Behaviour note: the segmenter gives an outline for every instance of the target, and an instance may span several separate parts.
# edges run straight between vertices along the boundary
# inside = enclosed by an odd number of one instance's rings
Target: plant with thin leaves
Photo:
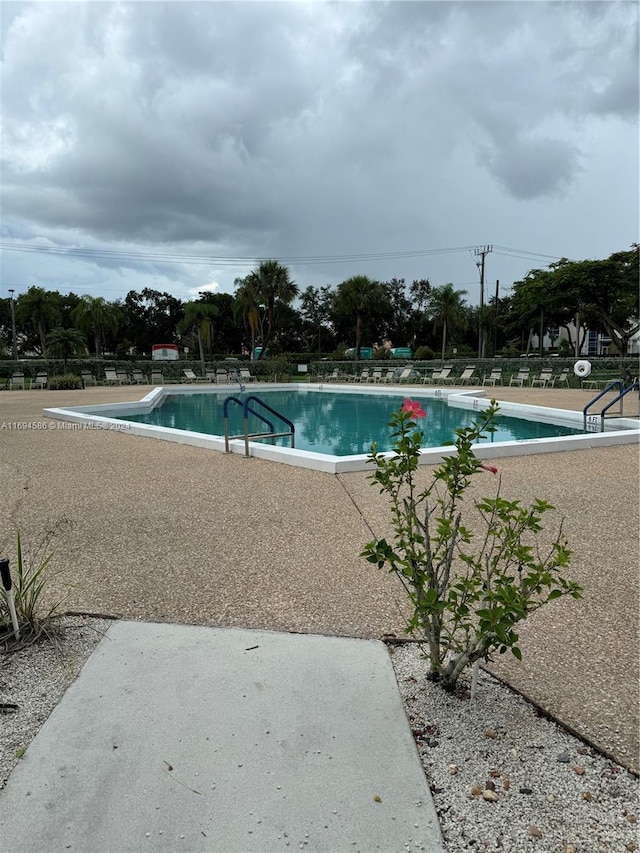
[[[405,630],[426,644],[432,679],[452,691],[465,668],[481,659],[489,660],[493,653],[510,651],[521,660],[516,625],[545,604],[563,596],[580,597],[580,585],[564,578],[562,573],[569,565],[571,553],[561,525],[544,553],[536,545],[536,539],[543,530],[543,516],[555,507],[537,498],[529,506],[501,497],[499,479],[496,497],[473,501],[484,531],[479,537],[463,522],[464,498],[474,476],[484,470],[497,475],[497,468],[476,458],[472,445],[492,431],[499,406],[493,400],[470,426],[457,429],[454,450],[434,471],[431,482],[420,491],[416,481],[423,435],[414,419],[426,417],[419,403],[408,400],[390,418],[394,455],[379,453],[375,442],[368,460],[377,467],[369,479],[390,497],[394,542],[379,537],[366,544],[362,554],[368,561],[397,575],[409,597],[412,611]]]
[[[39,545],[30,557],[25,553],[20,532],[16,533],[16,550],[15,569],[12,573],[13,588],[15,609],[20,631],[20,643],[11,642],[11,648],[21,647],[45,635],[55,640],[56,631],[54,619],[68,595],[45,604],[44,599],[51,580],[62,572],[53,568],[51,564],[54,555],[51,549],[51,542],[62,526],[69,524],[66,519],[62,519],[46,532]],[[8,604],[5,596],[0,594],[0,640],[8,647],[13,634]]]

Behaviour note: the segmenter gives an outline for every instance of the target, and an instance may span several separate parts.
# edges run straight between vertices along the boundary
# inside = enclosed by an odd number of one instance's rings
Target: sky
[[[634,2],[482,2],[143,2],[1,3],[1,142],[0,299],[12,288],[17,297],[30,286],[115,299],[148,286],[187,301],[203,291],[234,292],[234,283],[267,257],[283,261],[299,287],[333,285],[360,273],[378,280],[428,278],[434,287],[451,281],[475,305],[480,297],[479,248],[491,246],[485,262],[486,294],[493,294],[497,279],[503,296],[513,282],[559,258],[602,258],[628,248],[639,236],[638,113],[638,4]]]

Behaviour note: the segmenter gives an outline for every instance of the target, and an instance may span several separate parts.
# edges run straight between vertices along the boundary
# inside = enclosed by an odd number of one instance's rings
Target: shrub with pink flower
[[[455,451],[437,466],[428,485],[420,491],[416,478],[423,435],[415,421],[427,415],[419,402],[406,398],[389,422],[395,452],[391,456],[379,453],[374,443],[369,460],[376,468],[370,476],[372,483],[389,496],[394,539],[377,538],[366,544],[361,556],[396,575],[407,593],[413,610],[405,628],[428,647],[432,679],[453,690],[461,673],[472,663],[509,650],[520,660],[521,655],[515,626],[540,607],[562,596],[580,597],[580,585],[562,577],[571,553],[560,525],[550,548],[541,554],[534,541],[543,529],[543,515],[554,508],[544,500],[535,499],[530,506],[523,506],[519,500],[507,500],[500,495],[500,477],[495,497],[472,501],[472,505],[482,520],[485,531],[477,536],[463,523],[464,497],[474,475],[483,470],[498,475],[497,467],[479,460],[472,449],[475,442],[494,429],[493,423],[499,408],[494,399],[471,426],[456,430]]]

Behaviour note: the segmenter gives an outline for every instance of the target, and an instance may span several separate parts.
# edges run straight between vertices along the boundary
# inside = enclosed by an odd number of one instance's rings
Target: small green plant
[[[20,646],[41,637],[44,633],[52,639],[55,633],[53,619],[66,597],[45,605],[43,598],[50,580],[61,572],[51,569],[53,553],[50,549],[52,540],[62,527],[70,523],[63,519],[47,531],[31,558],[26,557],[23,549],[21,533],[16,533],[16,558],[11,570],[16,615],[20,631]],[[7,601],[4,595],[0,593],[0,640],[6,640],[14,635]]]
[[[415,419],[427,416],[419,404],[408,399],[389,419],[394,451],[392,457],[378,452],[375,442],[368,460],[377,468],[369,477],[390,499],[395,540],[389,543],[384,537],[367,543],[361,555],[380,568],[386,567],[399,578],[410,599],[412,612],[405,629],[427,645],[432,679],[452,691],[465,667],[481,659],[488,660],[493,652],[510,651],[521,660],[516,625],[549,601],[568,595],[580,598],[581,587],[561,575],[569,564],[570,552],[561,527],[543,554],[535,545],[536,538],[543,530],[542,516],[554,507],[538,498],[528,507],[500,496],[500,479],[495,497],[473,501],[482,523],[483,533],[477,537],[463,521],[464,497],[473,477],[484,470],[496,474],[498,469],[477,459],[471,445],[493,430],[498,407],[494,400],[471,426],[457,429],[453,453],[435,468],[432,481],[420,491],[416,482],[423,432],[417,429]]]
[[[69,390],[82,388],[82,382],[81,377],[71,374],[59,374],[49,378],[48,385],[49,390]]]

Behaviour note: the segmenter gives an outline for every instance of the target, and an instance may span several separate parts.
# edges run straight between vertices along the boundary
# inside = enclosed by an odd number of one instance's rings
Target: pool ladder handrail
[[[616,388],[619,392],[616,397],[607,404],[599,413],[600,421],[600,432],[604,432],[604,425],[606,414],[610,408],[619,402],[620,404],[620,411],[612,414],[611,416],[619,417],[623,417],[623,401],[625,396],[633,390],[640,390],[640,384],[636,378],[625,390],[623,380],[615,380],[608,383],[603,390],[598,393],[583,409],[583,426],[585,433],[587,430],[587,418],[589,408],[608,392]]]
[[[290,448],[295,448],[295,424],[256,395],[250,394],[243,401],[232,394],[223,401],[223,414],[225,445],[225,452],[230,452],[229,443],[232,439],[244,438],[245,448],[245,457],[249,457],[249,439],[262,439],[269,438],[274,445],[274,439],[280,437],[290,437]],[[228,426],[228,406],[232,402],[243,407],[244,433],[237,435],[229,435]],[[290,429],[285,432],[275,432],[274,426],[271,421],[249,404],[253,402],[262,407],[277,418],[284,422]],[[270,432],[262,433],[248,433],[248,418],[249,412],[268,426]]]

